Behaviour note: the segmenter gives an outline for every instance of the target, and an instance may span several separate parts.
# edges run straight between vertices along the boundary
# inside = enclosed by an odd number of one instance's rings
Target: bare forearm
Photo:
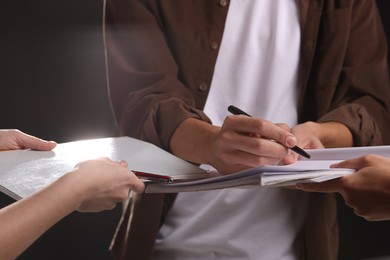
[[[30,197],[17,202],[7,207],[0,210],[0,223],[2,223],[2,227],[0,230],[0,259],[14,259],[20,254],[38,238],[53,225],[61,219],[72,212],[77,208],[77,195],[73,192],[68,192],[72,187],[68,181],[64,179],[60,180],[36,194]]]
[[[212,143],[212,139],[216,137],[220,128],[209,124],[200,120],[191,118],[184,121],[176,130],[172,137],[170,142],[172,153],[188,161],[195,163],[209,163],[208,155],[210,148],[210,144]]]
[[[326,148],[345,147],[349,147],[353,146],[353,138],[351,133],[348,128],[344,125],[340,123],[336,122],[316,123],[312,122],[308,122],[304,124],[306,124],[313,129],[314,133],[318,136],[319,139]]]

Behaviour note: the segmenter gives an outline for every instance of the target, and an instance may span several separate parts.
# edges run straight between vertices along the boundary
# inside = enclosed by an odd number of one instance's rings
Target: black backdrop
[[[107,96],[102,37],[102,0],[7,0],[2,3],[0,10],[0,108],[1,128],[16,128],[40,137],[61,142],[87,138],[114,136],[116,132]],[[120,214],[120,207],[114,210],[95,214],[73,213],[53,227],[19,258],[21,259],[111,259],[107,249]],[[360,259],[375,256],[390,255],[390,222],[367,222],[353,214],[351,210],[345,206],[340,198],[339,209],[341,247],[340,252],[340,259]],[[388,0],[377,0],[382,15],[387,34],[390,35],[390,28]],[[8,204],[13,201],[4,195],[0,195],[0,207]]]

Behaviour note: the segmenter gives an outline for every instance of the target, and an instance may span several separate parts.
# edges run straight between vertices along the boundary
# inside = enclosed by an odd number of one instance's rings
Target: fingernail
[[[126,166],[126,162],[122,160],[119,161],[119,162],[121,166],[125,167]]]
[[[289,152],[287,153],[285,158],[291,161],[292,163],[295,159],[295,158],[292,152],[291,151],[287,151]]]
[[[288,146],[292,147],[296,145],[296,138],[292,136],[288,136],[286,140]]]
[[[337,168],[339,164],[340,163],[337,163],[330,165],[330,168]]]

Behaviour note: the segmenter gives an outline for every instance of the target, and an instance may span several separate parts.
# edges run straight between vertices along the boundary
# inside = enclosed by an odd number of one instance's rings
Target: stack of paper
[[[16,199],[24,198],[48,185],[73,168],[79,161],[101,157],[108,157],[114,160],[127,160],[130,170],[170,177],[171,182],[147,182],[146,193],[162,193],[195,191],[236,187],[251,186],[255,185],[268,187],[277,186],[286,186],[301,182],[320,182],[340,177],[355,172],[350,169],[330,169],[329,166],[342,160],[353,158],[369,154],[377,154],[390,158],[390,146],[381,146],[350,148],[307,150],[311,156],[311,160],[303,159],[293,164],[281,166],[263,166],[227,175],[221,175],[209,166],[203,167],[198,167],[179,158],[149,143],[128,137],[118,137],[79,141],[60,144],[52,151],[44,152],[40,151],[22,150],[0,152],[0,191]]]
[[[85,160],[101,157],[108,157],[113,160],[126,160],[131,170],[169,175],[174,179],[207,177],[210,175],[206,171],[175,156],[167,152],[152,144],[129,137],[119,137],[117,138],[106,138],[71,142],[59,144],[53,151],[46,151],[18,150],[0,152],[0,191],[16,199],[24,198],[28,196],[53,182],[67,172],[71,171],[78,162]]]
[[[345,160],[355,158],[369,154],[375,154],[390,158],[390,146],[371,146],[367,147],[339,148],[325,149],[307,150],[311,156],[311,159],[306,159],[302,157],[295,163],[290,165],[264,166],[254,168],[233,174],[192,181],[168,183],[157,183],[147,185],[146,193],[162,193],[192,191],[197,191],[232,187],[251,186],[255,185],[264,187],[285,186],[295,185],[297,183],[312,183],[321,182],[341,177],[356,172],[352,169],[338,168],[330,168],[331,165]]]
[[[334,163],[339,162],[339,160],[326,160],[324,161],[299,161],[291,165],[281,166],[263,166],[227,175],[214,175],[213,177],[205,178],[200,180],[180,181],[169,183],[151,183],[147,185],[146,193],[172,193],[190,191],[196,191],[216,189],[247,186],[245,187],[256,186],[270,187],[275,186],[288,186],[304,182],[320,182],[341,177],[354,172],[352,169],[330,169],[329,166]]]

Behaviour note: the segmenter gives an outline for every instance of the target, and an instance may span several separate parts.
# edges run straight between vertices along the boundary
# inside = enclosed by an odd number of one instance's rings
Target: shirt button
[[[198,89],[203,92],[205,92],[208,88],[207,84],[203,82],[202,82],[198,85]]]
[[[219,2],[220,6],[224,7],[227,6],[228,1],[226,0],[220,0]]]
[[[211,49],[213,50],[217,50],[219,46],[220,45],[216,42],[212,42],[210,45]]]

